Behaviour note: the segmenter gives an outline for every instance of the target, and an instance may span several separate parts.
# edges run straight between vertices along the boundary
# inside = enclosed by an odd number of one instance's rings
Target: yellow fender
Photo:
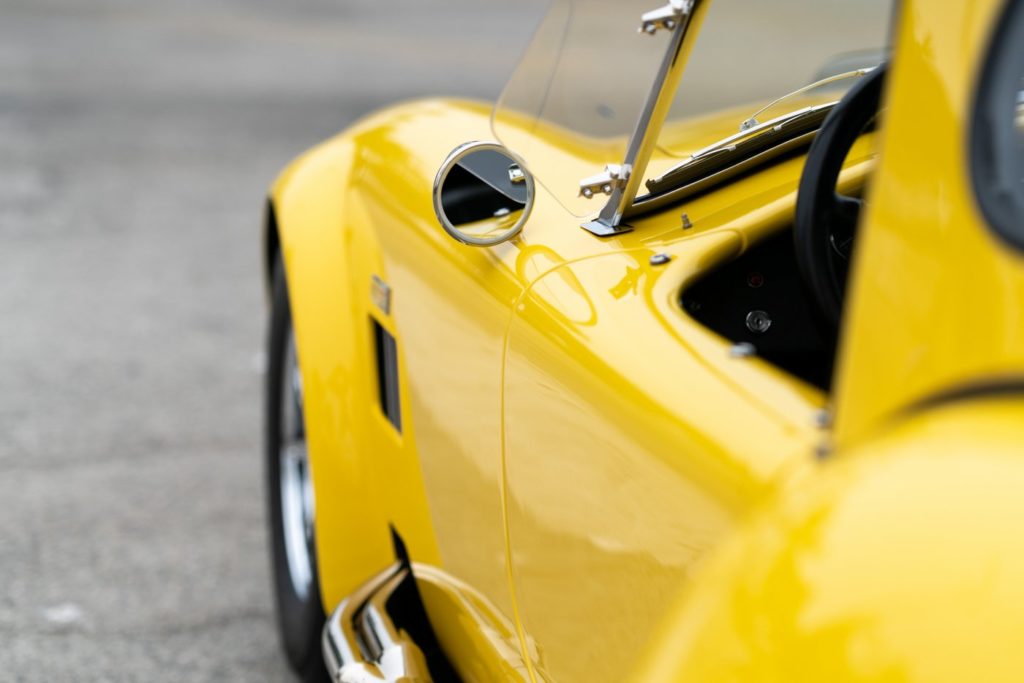
[[[723,547],[672,611],[649,650],[648,661],[635,680],[648,683],[734,681],[839,682],[896,681],[910,682],[1019,681],[1024,667],[1024,548],[1019,541],[1024,511],[1024,463],[1019,446],[1024,436],[1024,400],[1017,396],[954,403],[917,414],[882,436],[809,470]]]
[[[324,608],[328,613],[349,593],[395,560],[389,527],[394,525],[417,560],[437,563],[437,551],[410,426],[400,435],[379,410],[372,319],[396,336],[393,322],[384,311],[371,307],[370,280],[356,275],[381,265],[381,252],[371,223],[360,215],[360,200],[349,190],[359,126],[299,156],[279,177],[271,188],[265,242],[265,260],[268,277],[279,252],[283,260],[288,285],[305,399],[307,439],[315,492],[317,563]]]

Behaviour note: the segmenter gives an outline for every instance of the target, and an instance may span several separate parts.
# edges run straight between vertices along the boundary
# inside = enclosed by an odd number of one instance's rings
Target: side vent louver
[[[401,431],[401,420],[398,377],[398,361],[396,343],[394,337],[375,320],[372,320],[376,353],[378,385],[378,391],[382,412],[399,432]]]

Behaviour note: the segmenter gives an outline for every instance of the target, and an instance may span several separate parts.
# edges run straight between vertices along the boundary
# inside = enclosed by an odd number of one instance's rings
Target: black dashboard
[[[715,270],[684,291],[681,304],[685,311],[697,321],[731,341],[751,345],[759,357],[823,389],[830,387],[836,342],[825,335],[810,306],[795,260],[792,231],[786,230],[753,246],[735,260]]]

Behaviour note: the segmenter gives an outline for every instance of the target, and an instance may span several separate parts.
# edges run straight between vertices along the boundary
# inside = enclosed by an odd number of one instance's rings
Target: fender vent
[[[401,419],[398,376],[398,358],[395,338],[375,320],[371,318],[373,326],[377,365],[378,393],[382,412],[397,430],[401,433]]]

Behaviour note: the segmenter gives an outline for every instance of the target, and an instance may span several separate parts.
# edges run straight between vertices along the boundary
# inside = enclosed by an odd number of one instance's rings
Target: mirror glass
[[[534,196],[534,182],[518,158],[498,143],[484,142],[472,142],[461,146],[452,152],[442,166],[435,181],[434,194],[434,207],[438,218],[445,230],[459,242],[476,246],[491,246],[511,239],[521,230],[531,210]]]

